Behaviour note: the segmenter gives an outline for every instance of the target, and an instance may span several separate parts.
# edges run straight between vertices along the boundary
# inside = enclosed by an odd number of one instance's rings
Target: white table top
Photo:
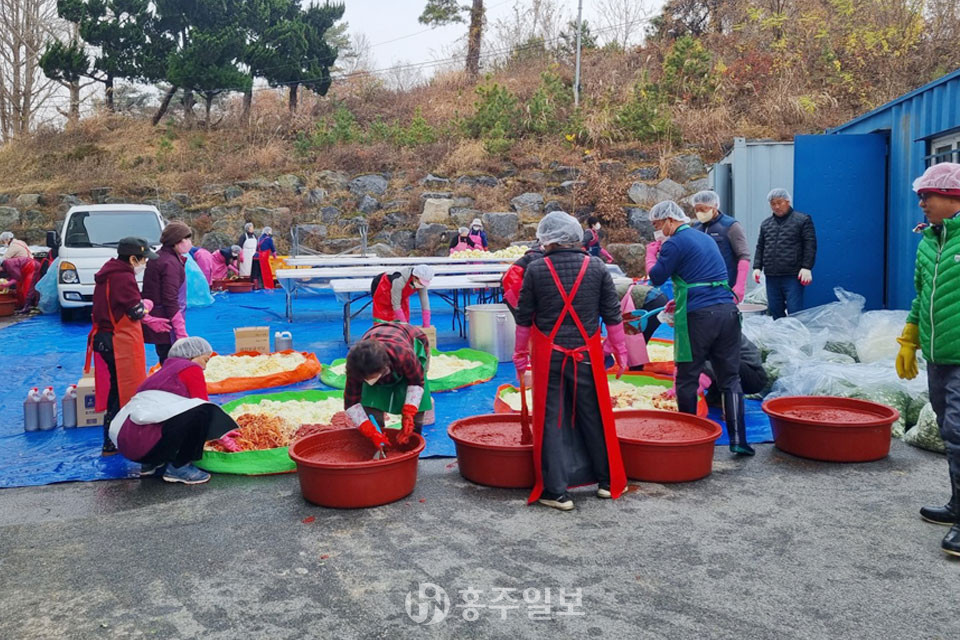
[[[385,272],[384,266],[342,266],[338,267],[317,267],[306,269],[279,269],[275,275],[279,279],[328,279],[362,277],[372,277]],[[436,274],[441,275],[480,273],[502,274],[511,266],[505,263],[495,264],[463,264],[452,264],[432,265]]]
[[[427,289],[438,290],[471,289],[500,287],[500,277],[493,281],[482,281],[474,280],[472,276],[460,275],[458,276],[440,276],[433,279]],[[332,280],[330,284],[333,291],[338,294],[345,293],[369,292],[373,278],[350,278]]]
[[[300,256],[288,258],[284,261],[291,266],[315,266],[319,267],[348,266],[399,265],[412,265],[423,264],[438,265],[484,263],[513,263],[518,257],[506,258],[483,257],[479,258],[424,257],[412,257],[342,256],[330,255],[332,256]]]

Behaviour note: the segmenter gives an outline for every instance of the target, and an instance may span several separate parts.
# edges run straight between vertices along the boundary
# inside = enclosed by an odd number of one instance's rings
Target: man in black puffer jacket
[[[606,326],[608,337],[620,362],[626,367],[627,351],[619,301],[611,275],[599,258],[588,256],[582,248],[582,230],[577,220],[564,212],[556,211],[544,216],[538,226],[537,237],[544,249],[544,257],[531,262],[525,271],[516,316],[516,345],[513,359],[523,386],[529,378],[533,387],[533,441],[536,484],[528,499],[567,512],[575,507],[567,492],[568,487],[598,482],[597,497],[616,498],[625,490],[626,482],[613,418],[600,332],[601,319]]]
[[[767,195],[773,215],[762,223],[754,257],[754,280],[759,284],[761,271],[766,275],[767,304],[770,315],[775,319],[799,312],[803,307],[803,287],[812,283],[812,271],[815,261],[817,245],[816,235],[812,218],[806,214],[795,211],[791,205],[791,196],[787,190],[776,188]]]

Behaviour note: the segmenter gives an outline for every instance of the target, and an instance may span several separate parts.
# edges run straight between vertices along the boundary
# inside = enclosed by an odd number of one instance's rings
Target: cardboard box
[[[426,334],[431,349],[437,349],[437,332],[436,327],[430,326],[432,327],[421,327],[422,331]]]
[[[235,352],[250,351],[268,354],[271,352],[270,345],[270,327],[241,327],[234,329],[235,337]]]
[[[84,375],[77,384],[77,427],[94,426],[102,426],[104,419],[104,412],[95,412],[95,381],[92,375]]]

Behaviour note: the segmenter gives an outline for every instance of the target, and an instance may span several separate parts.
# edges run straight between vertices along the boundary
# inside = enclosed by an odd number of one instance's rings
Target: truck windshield
[[[70,218],[64,237],[64,246],[73,248],[96,247],[116,247],[120,239],[133,236],[145,239],[151,245],[159,244],[162,229],[158,217],[154,213],[147,211],[122,212],[100,211],[96,212],[76,212]]]

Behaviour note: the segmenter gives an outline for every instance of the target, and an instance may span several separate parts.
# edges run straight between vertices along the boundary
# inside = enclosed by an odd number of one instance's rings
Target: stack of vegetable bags
[[[767,316],[747,317],[743,324],[744,334],[759,347],[772,386],[768,397],[803,395],[826,395],[857,398],[881,403],[899,410],[901,418],[893,427],[893,437],[903,437],[905,442],[933,450],[943,450],[928,397],[925,364],[920,361],[920,375],[912,381],[900,380],[896,374],[894,362],[899,346],[896,340],[906,321],[906,311],[863,311],[864,297],[836,288],[837,302],[810,309],[776,321]]]

